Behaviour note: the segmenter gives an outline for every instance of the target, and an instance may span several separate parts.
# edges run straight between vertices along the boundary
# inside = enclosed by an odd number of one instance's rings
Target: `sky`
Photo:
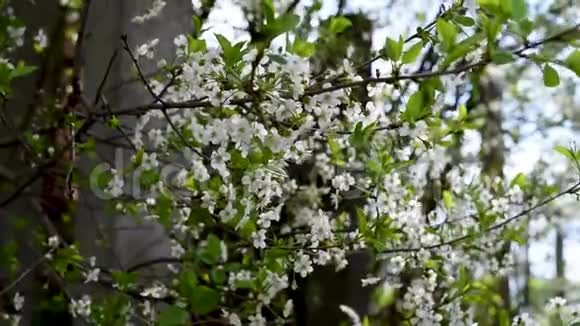
[[[413,33],[416,27],[427,23],[417,19],[417,13],[424,11],[427,21],[431,20],[438,11],[438,5],[442,1],[420,0],[396,0],[397,4],[387,9],[385,5],[386,1],[374,0],[349,0],[346,11],[363,11],[369,13],[372,18],[386,26],[377,28],[373,35],[373,46],[376,50],[383,45],[386,37],[396,38],[400,35],[409,35]],[[527,137],[514,147],[508,158],[504,172],[508,179],[521,172],[530,173],[539,159],[548,157],[552,160],[551,169],[562,170],[566,169],[565,160],[554,153],[553,148],[555,144],[566,146],[572,141],[576,141],[580,145],[580,138],[568,129],[561,128],[552,130],[546,137],[537,133]],[[240,10],[232,10],[236,7],[231,0],[218,0],[216,9],[209,18],[208,25],[212,32],[221,34],[230,39],[239,39],[244,37],[244,18]],[[554,256],[554,236],[553,232],[541,241],[533,241],[530,245],[530,259],[532,272],[535,277],[550,278],[555,275],[555,265],[549,258]],[[566,275],[569,280],[575,282],[580,282],[580,259],[576,258],[580,250],[580,220],[567,223],[565,228],[567,232],[565,243]],[[528,108],[529,111],[541,110],[545,113],[555,112],[559,111],[554,102],[545,100],[550,98],[549,91],[545,89],[535,95],[538,99],[534,108]],[[323,0],[323,5],[320,13],[323,18],[337,12],[337,1],[331,0]],[[573,214],[580,209],[580,205],[573,200],[568,200],[565,206]],[[550,1],[533,0],[528,2],[535,6],[548,6]],[[213,34],[206,37],[209,44],[218,46]],[[533,225],[539,227],[546,224],[541,219]],[[539,75],[531,77],[534,84],[538,84]],[[473,147],[477,148],[477,143],[474,139]],[[302,3],[307,3],[313,0],[303,0]]]

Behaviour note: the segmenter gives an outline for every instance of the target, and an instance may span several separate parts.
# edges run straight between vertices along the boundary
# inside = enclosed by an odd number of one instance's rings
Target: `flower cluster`
[[[175,40],[182,62],[179,74],[168,87],[156,82],[151,83],[154,92],[165,90],[163,99],[167,104],[193,100],[190,108],[169,108],[148,111],[139,118],[132,142],[140,149],[133,157],[134,168],[142,171],[139,182],[145,187],[139,215],[152,217],[176,231],[170,255],[177,258],[199,255],[221,271],[250,257],[263,261],[229,274],[227,292],[250,288],[253,294],[244,304],[258,313],[246,316],[251,324],[262,324],[261,306],[267,305],[285,309],[284,290],[289,287],[288,271],[296,277],[306,278],[318,266],[333,264],[338,271],[348,265],[348,251],[367,248],[383,255],[388,267],[362,283],[369,286],[384,281],[394,286],[401,285],[399,277],[405,268],[421,268],[425,272],[409,284],[400,309],[413,314],[415,324],[433,325],[453,316],[457,322],[468,322],[470,314],[450,314],[460,306],[438,304],[435,290],[454,287],[462,278],[461,274],[506,273],[512,266],[509,254],[500,260],[495,256],[502,248],[503,227],[485,232],[490,227],[505,220],[523,208],[522,191],[517,185],[506,185],[499,179],[482,178],[482,182],[475,184],[465,176],[463,165],[451,167],[443,140],[434,138],[431,145],[425,142],[453,122],[429,119],[410,124],[403,115],[387,116],[370,104],[364,110],[348,89],[343,88],[309,96],[310,61],[293,54],[275,54],[267,50],[258,62],[254,49],[241,45],[240,56],[248,59],[232,64],[227,61],[226,48],[188,53],[185,36]],[[185,162],[172,182],[162,179],[162,160]],[[114,172],[107,191],[114,197],[122,196],[123,176]],[[201,236],[214,228],[228,230],[217,234],[216,261],[206,257],[213,247],[214,239]],[[229,306],[222,316],[235,324],[241,316],[235,306]],[[445,243],[481,231],[481,236],[454,245]],[[253,82],[252,90],[233,86],[236,80]],[[424,208],[426,195],[437,205],[428,212]],[[169,293],[145,290],[146,296],[163,297]],[[450,184],[439,193],[433,193],[429,186]],[[382,126],[395,124],[400,127],[383,131],[374,131]],[[228,250],[223,244],[237,241],[237,250]],[[400,255],[391,256],[385,253],[404,248]],[[360,112],[343,118],[342,110]],[[307,169],[303,165],[313,158],[315,164]],[[429,267],[434,260],[441,264],[439,268]],[[484,250],[470,251],[471,244]],[[252,96],[260,96],[260,102],[252,101]],[[374,123],[368,120],[367,115],[375,116]],[[357,214],[349,213],[354,204]]]
[[[292,32],[300,18],[284,11],[293,5],[290,1],[238,1],[256,29],[253,40],[234,43],[221,35],[215,35],[219,47],[210,47],[198,32],[174,37],[175,59],[169,62],[159,57],[159,72],[153,77],[143,75],[140,63],[154,58],[159,39],[153,39],[135,47],[124,37],[125,47],[144,88],[155,101],[130,109],[111,111],[110,126],[120,132],[132,149],[130,166],[107,169],[98,182],[114,210],[134,217],[139,222],[163,227],[167,238],[166,256],[113,272],[96,264],[96,258],[83,259],[74,245],[67,245],[57,235],[48,238],[46,257],[60,275],[77,268],[80,272],[66,276],[79,282],[109,286],[118,301],[85,294],[70,299],[69,309],[73,317],[105,325],[104,311],[113,311],[128,321],[134,318],[153,323],[163,320],[182,325],[196,318],[220,321],[234,325],[281,325],[292,321],[294,310],[293,291],[322,265],[338,271],[348,268],[350,253],[367,252],[376,259],[359,284],[396,295],[392,311],[414,325],[474,325],[475,312],[472,291],[488,275],[507,276],[516,265],[510,246],[521,241],[522,217],[535,209],[537,200],[528,200],[526,182],[520,177],[507,181],[485,168],[481,162],[471,163],[458,158],[461,145],[458,134],[482,127],[471,121],[470,113],[458,100],[449,104],[447,90],[468,82],[467,75],[473,68],[487,65],[489,60],[479,61],[479,51],[489,51],[492,43],[476,30],[495,24],[483,9],[480,22],[467,15],[459,0],[430,27],[411,37],[422,40],[408,48],[404,39],[388,39],[381,55],[361,65],[346,57],[326,66],[313,58],[318,47]],[[413,64],[428,44],[443,59],[414,75],[407,74],[405,65]],[[390,65],[390,77],[368,77],[360,68],[371,63]],[[132,22],[140,24],[159,15],[167,1],[154,0],[152,7]],[[367,319],[349,306],[337,307],[353,325],[367,324]],[[323,30],[338,38],[349,23],[336,17]],[[117,118],[125,114],[137,116],[128,134]],[[16,44],[21,43],[23,28],[11,25],[7,32]],[[512,321],[514,325],[533,325],[532,317],[522,314]],[[551,301],[547,310],[563,311],[566,302],[556,298]],[[42,49],[49,42],[41,29],[34,39]],[[276,49],[273,40],[286,33],[287,47]],[[16,311],[23,307],[20,295],[13,297]],[[467,66],[455,65],[459,57],[466,57]],[[151,266],[152,278],[139,274]],[[501,30],[499,22],[487,37]],[[0,65],[14,65],[0,58]],[[541,45],[527,42],[526,47]]]

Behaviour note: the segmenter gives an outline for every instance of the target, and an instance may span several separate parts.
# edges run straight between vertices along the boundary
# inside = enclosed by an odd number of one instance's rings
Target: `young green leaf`
[[[524,189],[526,187],[527,183],[525,175],[522,173],[518,173],[512,180],[510,183],[510,188],[516,185],[520,187],[520,189]]]
[[[280,35],[290,31],[294,29],[298,25],[300,18],[296,15],[290,14],[286,14],[265,25],[262,30],[263,33],[267,41],[269,41],[275,38]]]
[[[447,51],[451,50],[451,49],[455,43],[457,32],[455,26],[451,23],[441,18],[436,21],[436,27],[439,37],[442,42],[444,50]]]
[[[314,43],[308,42],[297,37],[296,38],[292,46],[292,52],[299,56],[306,58],[310,57],[314,54],[316,50],[316,46]]]
[[[347,18],[342,16],[337,16],[339,17],[333,17],[330,22],[329,27],[330,32],[335,34],[343,32],[346,29],[351,26],[352,26],[352,22]]]
[[[543,68],[543,77],[544,85],[547,87],[555,87],[559,85],[560,81],[558,73],[555,69],[550,66],[550,65],[546,64]]]
[[[203,52],[207,52],[207,48],[206,41],[202,39],[198,39],[194,38],[190,35],[187,36],[188,40],[188,47],[189,53]]]
[[[196,274],[191,270],[186,270],[182,272],[182,273],[179,277],[179,286],[178,288],[181,294],[186,297],[191,297],[193,294],[198,283],[198,280]]]
[[[580,77],[580,50],[576,50],[570,54],[566,59],[565,61],[565,65],[571,70],[579,77]]]
[[[9,79],[13,79],[19,77],[25,76],[31,73],[36,70],[36,67],[27,65],[22,61],[19,61],[16,67],[11,71]]]
[[[461,104],[459,108],[459,115],[458,117],[460,121],[465,121],[468,116],[468,111],[465,105],[466,104]]]
[[[275,8],[272,0],[263,0],[262,3],[262,7],[263,13],[266,19],[266,24],[270,23],[274,21],[275,13]]]
[[[492,56],[492,61],[497,64],[499,65],[509,63],[514,61],[514,57],[513,57],[512,53],[505,51],[496,51]]]
[[[509,0],[478,0],[478,3],[480,7],[489,11],[494,14],[498,15],[503,14],[505,9],[502,8],[501,3],[503,1],[511,1]]]
[[[454,48],[450,51],[443,64],[446,67],[458,59],[463,57],[467,54],[473,51],[478,47],[480,43],[484,38],[484,33],[477,33],[463,40],[455,45]]]
[[[511,17],[515,20],[519,20],[523,19],[527,17],[527,4],[525,0],[511,0],[511,9],[512,7]]]
[[[201,19],[197,16],[193,16],[192,20],[193,20],[194,29],[193,33],[196,38],[198,38],[201,34],[202,28],[202,24]]]
[[[449,191],[445,190],[443,193],[443,197],[444,203],[446,208],[449,209],[453,208],[453,204],[454,205],[452,193]]]
[[[224,61],[228,67],[232,67],[242,59],[242,55],[241,48],[243,45],[243,43],[237,43],[236,45],[232,45],[229,40],[223,36],[219,34],[215,34],[217,40],[222,48],[223,52],[223,57]]]
[[[384,51],[386,56],[393,61],[398,61],[401,56],[404,42],[402,38],[401,38],[397,41],[388,37],[387,37]]]
[[[407,122],[413,123],[420,118],[424,105],[423,96],[423,92],[420,90],[411,95],[408,101],[406,106],[406,110],[403,112],[402,116]]]
[[[221,255],[221,246],[220,242],[221,242],[219,238],[213,234],[209,234],[207,241],[207,247],[203,252],[201,257],[203,261],[209,264],[214,264],[218,262]]]
[[[572,151],[571,149],[561,146],[555,146],[554,150],[565,156],[569,159],[574,162],[576,162],[577,158],[577,154]]]
[[[227,38],[220,34],[215,34],[215,36],[222,49],[224,52],[231,48],[232,46],[230,42]]]
[[[461,25],[469,27],[475,25],[475,21],[470,17],[466,16],[456,16],[452,19],[456,22]]]
[[[405,65],[409,63],[414,62],[421,52],[421,51],[423,47],[423,43],[421,42],[417,42],[404,52],[402,56],[402,61]]]
[[[501,13],[503,13],[504,14],[506,18],[512,16],[513,8],[512,4],[512,0],[501,0],[500,3],[500,7]]]

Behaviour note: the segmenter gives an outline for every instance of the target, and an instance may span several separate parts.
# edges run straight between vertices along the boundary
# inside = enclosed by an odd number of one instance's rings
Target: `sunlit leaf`
[[[544,85],[548,87],[555,87],[559,85],[560,83],[558,72],[553,68],[549,65],[547,63],[543,68],[543,77]]]
[[[457,30],[455,26],[451,23],[441,18],[436,21],[436,27],[439,37],[442,42],[444,50],[448,51],[452,48],[455,43],[455,41],[457,34]]]
[[[579,77],[580,77],[580,50],[576,50],[569,55],[568,56],[565,61],[565,65],[571,70]]]
[[[401,56],[404,42],[402,38],[401,37],[398,41],[387,37],[384,51],[385,51],[386,56],[393,61],[398,61]]]
[[[421,52],[421,51],[423,47],[423,43],[421,42],[417,42],[404,52],[402,56],[402,61],[405,65],[409,63],[414,62]]]
[[[337,16],[339,17],[333,17],[330,21],[329,28],[330,32],[335,33],[340,33],[347,29],[348,27],[352,26],[352,22],[347,18],[342,16]]]

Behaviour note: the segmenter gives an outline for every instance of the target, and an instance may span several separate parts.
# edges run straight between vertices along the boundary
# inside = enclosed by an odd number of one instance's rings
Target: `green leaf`
[[[512,15],[513,9],[512,4],[512,0],[501,0],[500,3],[500,8],[505,17],[511,17]]]
[[[511,0],[511,6],[512,10],[511,17],[516,20],[520,20],[526,18],[527,16],[527,4],[525,0]]]
[[[510,326],[511,322],[511,320],[508,311],[505,309],[501,309],[499,312],[499,326]]]
[[[186,270],[184,270],[179,277],[179,287],[180,293],[184,296],[188,298],[191,298],[198,283],[197,275],[190,269]]]
[[[296,38],[292,46],[292,52],[299,56],[306,58],[310,57],[314,54],[316,50],[316,46],[314,43],[308,42],[297,37]]]
[[[176,306],[169,306],[162,311],[159,315],[158,320],[158,326],[171,326],[186,325],[189,318],[189,314],[184,310]]]
[[[443,66],[447,67],[456,60],[463,57],[467,54],[475,50],[479,45],[484,38],[484,34],[480,33],[471,36],[463,40],[454,46],[453,50],[450,51],[448,55],[445,59]]]
[[[502,22],[498,19],[489,19],[485,18],[487,19],[482,20],[482,22],[488,42],[488,47],[494,48],[493,47],[495,46],[495,42],[497,38],[502,26]]]
[[[210,273],[211,278],[214,283],[219,284],[223,284],[227,281],[227,277],[226,273],[223,268],[214,268]]]
[[[189,53],[204,52],[208,51],[207,50],[207,46],[206,41],[202,39],[198,39],[194,38],[190,35],[188,35],[188,47]]]
[[[340,146],[332,137],[328,137],[328,142],[329,148],[331,152],[331,157],[334,164],[340,165],[344,165],[344,155]]]
[[[456,22],[461,25],[469,27],[475,25],[475,21],[470,17],[466,16],[456,16],[452,19]]]
[[[440,18],[436,23],[436,29],[438,33],[439,37],[442,42],[444,51],[450,51],[455,43],[456,38],[457,34],[457,31],[454,25],[445,20]]]
[[[219,293],[215,290],[206,286],[197,286],[191,298],[191,306],[193,311],[201,315],[205,315],[215,310],[218,306],[220,297]]]
[[[337,16],[339,17],[333,17],[330,22],[329,25],[329,31],[336,34],[342,32],[349,27],[352,26],[352,22],[347,18],[342,16]]]
[[[458,117],[460,121],[465,121],[468,116],[468,111],[465,105],[466,104],[461,104],[459,108],[459,115]]]
[[[417,42],[417,43],[413,45],[403,53],[402,60],[403,63],[406,64],[413,62],[414,62],[421,52],[421,51],[423,47],[423,43],[421,42]]]
[[[566,59],[565,61],[565,65],[571,70],[579,77],[580,77],[580,50],[576,50],[570,54]]]
[[[135,272],[112,271],[111,275],[118,288],[122,290],[128,289],[130,288],[137,282],[139,274]]]
[[[453,197],[450,191],[445,190],[443,193],[443,198],[445,206],[447,209],[451,209],[453,206],[454,205],[453,201]]]
[[[216,38],[218,41],[223,51],[223,57],[224,61],[228,67],[232,67],[242,59],[242,55],[241,48],[244,45],[239,43],[234,46],[223,36],[219,34],[215,34]]]
[[[120,121],[117,116],[115,116],[113,115],[108,121],[108,126],[111,128],[119,128],[120,126]]]
[[[365,316],[362,323],[362,326],[369,326],[371,325],[369,320],[368,316]]]
[[[221,242],[219,238],[213,234],[209,234],[207,241],[207,246],[204,251],[202,255],[202,259],[209,264],[214,264],[218,262],[221,256]]]
[[[492,56],[492,61],[497,64],[499,65],[509,63],[514,61],[514,57],[513,57],[512,53],[505,51],[496,51]]]
[[[576,157],[576,153],[574,153],[571,149],[561,146],[555,146],[554,150],[565,156],[569,159],[574,162],[576,162],[577,158]]]
[[[272,0],[263,0],[262,3],[262,9],[267,23],[274,21],[275,13],[275,8]]]
[[[26,65],[23,61],[19,61],[17,65],[10,73],[10,79],[12,79],[28,75],[29,74],[36,70],[36,66],[30,66]]]
[[[299,23],[300,19],[297,15],[291,14],[286,14],[281,16],[277,19],[265,25],[262,30],[268,41],[269,41],[280,35],[290,31],[294,29]]]
[[[368,230],[367,216],[361,208],[357,207],[356,210],[356,214],[358,225],[357,225],[362,234],[364,235]]]
[[[404,42],[404,41],[401,36],[398,41],[392,39],[387,37],[385,46],[384,50],[387,57],[393,61],[398,61],[401,56]]]
[[[193,16],[194,32],[195,38],[197,38],[201,35],[202,27],[202,23],[201,19],[197,16]]]
[[[489,11],[494,14],[499,15],[503,14],[504,13],[500,2],[503,1],[507,1],[505,0],[478,0],[480,7]],[[506,0],[509,1],[511,0]]]
[[[421,113],[424,107],[423,91],[419,90],[411,95],[408,101],[406,106],[406,110],[403,112],[402,117],[408,122],[413,123],[421,117]]]
[[[256,285],[255,279],[251,279],[245,280],[247,279],[244,279],[240,280],[236,280],[234,283],[235,287],[238,289],[253,289],[257,286]]]
[[[546,64],[543,68],[543,77],[544,85],[547,87],[555,87],[559,85],[560,83],[558,72],[553,68],[550,65]]]
[[[220,34],[215,34],[215,36],[222,49],[224,52],[230,49],[232,46],[230,42],[227,38]]]
[[[512,180],[510,183],[510,188],[516,185],[520,187],[520,189],[524,189],[526,187],[527,181],[525,175],[522,173],[518,173]]]

